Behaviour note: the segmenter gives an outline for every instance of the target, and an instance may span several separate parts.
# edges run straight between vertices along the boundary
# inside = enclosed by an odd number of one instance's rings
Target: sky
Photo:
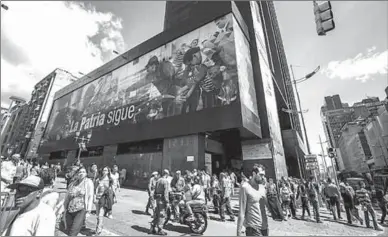
[[[111,51],[125,52],[162,31],[165,7],[165,2],[159,1],[121,1],[61,2],[57,1],[25,2],[1,1],[9,7],[8,12],[1,8],[1,106],[7,106],[11,95],[20,96],[29,100],[33,85],[56,68],[64,68],[77,76],[81,76],[78,72],[87,73],[116,57]],[[351,104],[369,96],[385,97],[384,89],[387,85],[388,31],[388,1],[333,1],[332,5],[336,29],[322,37],[316,34],[313,10],[311,2],[293,1],[276,1],[275,5],[288,63],[295,65],[294,71],[296,79],[301,78],[319,65],[321,68],[320,72],[310,79],[298,85],[303,109],[308,111],[305,115],[306,125],[312,153],[320,153],[319,135],[326,141],[320,117],[320,108],[323,104],[324,96],[339,94],[343,102]]]

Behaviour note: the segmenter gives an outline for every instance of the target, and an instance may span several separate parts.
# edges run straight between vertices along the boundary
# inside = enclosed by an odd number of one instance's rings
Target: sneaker
[[[317,223],[324,223],[320,220],[317,220]]]
[[[377,231],[384,231],[384,230],[381,226],[376,226],[378,227],[374,229]]]
[[[113,217],[114,216],[110,215],[106,218],[113,219]]]

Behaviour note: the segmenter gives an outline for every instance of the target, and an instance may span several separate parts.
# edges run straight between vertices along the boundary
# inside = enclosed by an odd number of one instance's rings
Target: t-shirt
[[[17,217],[10,228],[9,236],[54,236],[55,233],[56,217],[52,208],[47,205],[41,202],[37,207],[32,210],[22,214]]]
[[[59,194],[60,193],[56,192],[50,188],[45,188],[42,193],[41,199],[40,199],[42,203],[44,203],[51,207],[54,211],[57,209],[57,205],[59,198]]]
[[[195,184],[192,189],[193,199],[194,200],[205,201],[205,195],[203,189],[199,184]]]
[[[250,182],[244,182],[241,187],[240,190],[239,204],[240,208],[239,213],[239,218],[237,228],[239,232],[244,224],[245,228],[246,227],[258,228],[262,230],[268,229],[268,218],[266,214],[266,208],[265,210],[266,202],[266,191],[264,185],[260,185],[258,190],[257,190],[251,186]]]

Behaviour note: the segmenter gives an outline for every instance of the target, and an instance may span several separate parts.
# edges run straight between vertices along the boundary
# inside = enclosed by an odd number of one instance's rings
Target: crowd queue
[[[231,205],[231,200],[237,187],[239,188],[239,200],[237,226],[237,236],[242,235],[244,226],[246,236],[268,236],[269,232],[268,218],[269,214],[275,221],[286,221],[290,218],[301,219],[311,218],[310,205],[312,209],[316,223],[322,223],[319,208],[325,206],[332,213],[334,221],[342,219],[341,212],[342,204],[345,209],[348,224],[358,221],[362,226],[365,221],[366,227],[370,227],[370,216],[375,230],[383,230],[377,220],[376,213],[372,204],[371,195],[364,182],[360,182],[358,187],[355,191],[345,180],[337,186],[330,178],[325,181],[318,181],[311,177],[307,180],[283,177],[277,183],[271,178],[267,179],[264,166],[256,163],[248,177],[241,171],[238,176],[231,170],[225,170],[218,175],[211,175],[205,170],[185,171],[184,175],[178,170],[172,174],[169,170],[165,170],[160,174],[156,171],[152,173],[148,185],[149,198],[145,208],[145,213],[151,215],[153,219],[151,223],[150,234],[166,235],[164,228],[168,208],[174,210],[174,219],[179,220],[182,204],[190,219],[194,218],[191,204],[202,204],[213,208],[215,213],[220,215],[221,221],[226,221],[226,215],[230,216],[228,221],[236,221]],[[87,168],[78,161],[66,170],[65,175],[67,182],[67,189],[63,192],[54,191],[54,184],[57,176],[61,171],[61,165],[40,165],[21,160],[20,155],[16,154],[6,161],[2,159],[1,168],[1,193],[15,190],[15,205],[19,208],[17,213],[2,232],[2,236],[54,236],[56,227],[71,236],[77,236],[85,225],[85,219],[96,209],[96,234],[100,235],[103,228],[103,217],[113,218],[113,205],[117,202],[116,195],[126,177],[126,169],[119,171],[118,166],[99,168],[94,164]],[[387,195],[381,195],[379,200],[383,213],[380,224],[384,224],[388,200]],[[180,199],[169,198],[178,193],[184,198]],[[299,208],[303,209],[301,217],[297,217],[297,212]],[[359,211],[364,212],[364,219],[360,216]],[[2,206],[5,205],[2,195]],[[65,196],[60,199],[61,193]]]

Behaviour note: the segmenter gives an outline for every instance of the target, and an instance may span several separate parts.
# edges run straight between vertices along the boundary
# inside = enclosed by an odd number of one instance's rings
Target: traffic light
[[[316,29],[319,36],[327,35],[326,34],[326,33],[334,29],[335,29],[335,24],[333,18],[333,13],[331,9],[331,5],[330,1],[326,1],[318,4],[316,1],[313,1],[314,7],[314,12],[316,25]]]
[[[328,148],[328,154],[329,158],[334,158],[335,156],[335,152],[333,148]]]

